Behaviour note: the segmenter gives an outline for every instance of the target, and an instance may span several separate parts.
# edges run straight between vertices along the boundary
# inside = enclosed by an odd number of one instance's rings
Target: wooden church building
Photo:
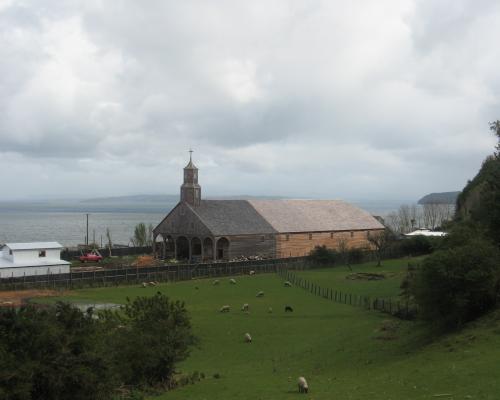
[[[184,170],[184,182],[181,187],[180,201],[153,231],[156,256],[163,258],[172,258],[189,260],[195,262],[201,261],[228,260],[242,256],[259,256],[273,258],[283,258],[307,255],[314,247],[324,245],[330,248],[337,248],[341,242],[350,247],[368,248],[369,244],[367,237],[372,233],[384,229],[383,225],[369,213],[351,204],[337,200],[203,200],[198,182],[198,171],[191,158]]]

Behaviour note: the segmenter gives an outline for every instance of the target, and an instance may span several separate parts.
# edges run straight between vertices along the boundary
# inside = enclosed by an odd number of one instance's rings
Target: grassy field
[[[161,285],[157,287],[142,288],[134,286],[74,291],[65,296],[65,300],[89,303],[100,302],[123,303],[127,296],[150,295],[159,290],[173,298],[184,300],[191,314],[195,332],[201,339],[200,346],[178,368],[185,372],[202,371],[207,377],[197,384],[184,387],[154,398],[154,400],[196,399],[292,399],[297,398],[320,399],[497,399],[500,392],[499,368],[500,350],[500,313],[493,314],[458,334],[434,340],[416,323],[398,321],[380,313],[331,302],[294,287],[287,289],[276,275],[236,277],[237,285],[231,285],[228,278],[222,278],[219,286],[213,286],[211,280],[204,280]],[[406,268],[407,260],[388,262],[382,269],[365,265],[359,268],[372,272],[381,272],[385,268],[396,273],[393,283],[377,281],[354,281],[344,282],[354,292],[361,284],[363,289],[383,296],[398,288],[396,275]],[[343,283],[342,274],[349,273],[345,269],[302,272],[316,282]],[[301,374],[308,379],[310,391],[309,395],[298,395],[295,379]],[[231,313],[222,314],[217,311],[224,304],[231,305]],[[250,332],[254,341],[250,344],[243,343],[244,332]],[[250,313],[244,313],[239,310],[243,303],[250,303]],[[293,305],[294,313],[284,313],[284,305]],[[256,298],[255,294],[262,289],[265,293],[264,298]],[[221,374],[219,379],[213,378],[213,374]],[[268,307],[273,307],[273,313],[268,313]]]
[[[301,271],[297,275],[322,286],[347,293],[362,295],[373,297],[381,297],[386,298],[399,296],[400,292],[400,285],[402,280],[406,275],[406,268],[409,263],[418,264],[424,257],[415,257],[410,259],[384,260],[381,266],[376,268],[376,262],[370,262],[351,266],[352,271],[346,266],[340,266],[333,268],[326,268]],[[358,273],[374,273],[384,275],[386,279],[377,280],[351,279],[347,278]]]

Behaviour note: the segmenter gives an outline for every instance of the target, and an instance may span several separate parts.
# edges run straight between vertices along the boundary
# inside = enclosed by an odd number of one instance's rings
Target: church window
[[[261,242],[264,242],[265,241],[265,237],[263,234],[261,237]]]
[[[354,236],[354,232],[351,231],[350,234],[351,238],[355,237]]]
[[[330,238],[333,239],[334,235],[334,234],[332,231],[330,234]]]
[[[309,233],[309,240],[312,240],[312,233]]]
[[[46,251],[44,250],[40,250],[39,253],[39,257],[46,257]]]
[[[289,241],[290,237],[290,235],[288,234],[286,234],[286,241]]]

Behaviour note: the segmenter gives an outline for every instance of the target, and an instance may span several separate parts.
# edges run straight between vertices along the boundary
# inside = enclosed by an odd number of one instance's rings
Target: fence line
[[[279,269],[277,272],[280,277],[298,287],[314,295],[319,296],[330,301],[364,308],[368,310],[375,310],[393,315],[401,319],[414,319],[418,310],[416,306],[407,301],[403,302],[389,298],[380,298],[343,292],[335,289],[321,286],[313,282],[299,276],[293,272],[287,266]]]
[[[177,264],[143,267],[134,267],[63,273],[52,273],[41,275],[33,275],[5,278],[0,279],[0,290],[15,290],[41,288],[48,289],[60,288],[65,289],[119,285],[125,283],[139,284],[143,282],[171,282],[184,281],[193,279],[212,278],[235,275],[249,274],[252,269],[256,273],[275,273],[280,268],[288,267],[303,268],[307,266],[304,258],[296,257],[296,258],[259,260],[235,262],[195,264]]]

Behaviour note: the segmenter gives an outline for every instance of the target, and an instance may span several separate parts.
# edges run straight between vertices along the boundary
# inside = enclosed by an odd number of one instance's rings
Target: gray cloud
[[[202,1],[150,1],[147,5],[129,0],[117,2],[83,1],[18,1],[0,3],[0,168],[23,178],[27,185],[15,185],[16,179],[6,178],[12,189],[1,197],[104,195],[177,191],[187,148],[193,146],[203,179],[204,191],[213,194],[279,194],[292,196],[414,198],[431,191],[460,189],[478,168],[482,160],[493,148],[493,138],[487,130],[487,122],[498,118],[500,78],[497,67],[499,57],[494,50],[500,29],[494,22],[500,17],[500,8],[495,1],[448,1],[414,0],[347,3],[338,1],[220,1],[215,4]],[[87,182],[102,182],[89,192],[83,188]]]

